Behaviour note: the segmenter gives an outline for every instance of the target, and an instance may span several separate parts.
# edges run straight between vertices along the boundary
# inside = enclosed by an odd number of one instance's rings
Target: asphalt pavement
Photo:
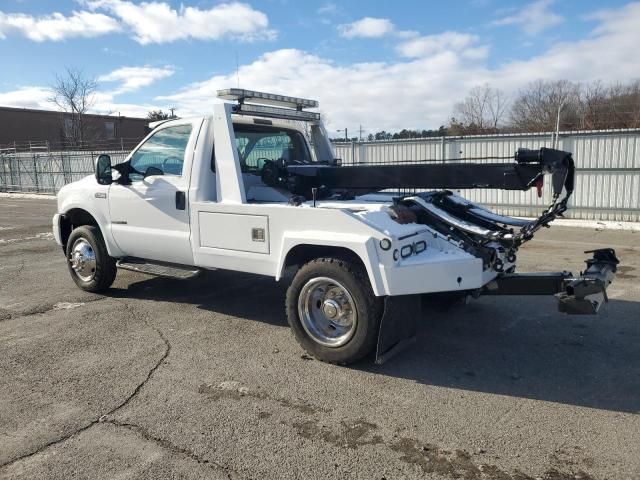
[[[284,311],[285,284],[261,277],[217,270],[187,281],[156,278],[122,270],[105,296],[82,292],[71,281],[61,249],[53,242],[49,221],[55,210],[54,200],[0,197],[0,478],[118,478],[389,479],[411,478],[514,480],[639,479],[640,469],[640,233],[560,227],[546,230],[520,251],[519,270],[582,270],[585,250],[613,245],[623,263],[609,293],[610,301],[597,316],[567,316],[557,312],[553,297],[484,297],[444,313],[424,311],[416,344],[383,366],[366,361],[349,368],[328,365],[305,356],[287,327]]]

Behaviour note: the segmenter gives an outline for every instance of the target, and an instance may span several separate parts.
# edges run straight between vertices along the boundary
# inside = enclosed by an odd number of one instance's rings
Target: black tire
[[[343,365],[353,363],[372,353],[376,346],[383,310],[383,299],[374,295],[368,277],[361,266],[347,260],[338,258],[318,258],[307,263],[299,269],[287,291],[286,300],[286,307],[287,319],[299,344],[310,354],[320,360],[330,363]],[[319,343],[305,330],[300,317],[298,305],[304,286],[313,279],[324,277],[337,281],[346,288],[354,303],[357,316],[355,324],[355,330],[347,343],[339,346],[327,346]]]
[[[78,287],[89,292],[99,292],[108,289],[114,281],[117,273],[116,260],[108,255],[107,249],[100,231],[98,227],[90,225],[86,225],[77,228],[72,231],[67,241],[66,250],[67,265],[72,278]],[[73,247],[81,238],[89,243],[95,256],[95,270],[89,280],[83,280],[75,271],[70,261]]]

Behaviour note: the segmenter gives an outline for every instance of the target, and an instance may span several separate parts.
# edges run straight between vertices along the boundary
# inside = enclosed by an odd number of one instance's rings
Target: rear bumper
[[[391,266],[380,264],[381,274],[385,295],[394,296],[453,291],[462,291],[479,289],[497,275],[495,271],[483,271],[482,260],[462,252],[431,252],[412,257]]]

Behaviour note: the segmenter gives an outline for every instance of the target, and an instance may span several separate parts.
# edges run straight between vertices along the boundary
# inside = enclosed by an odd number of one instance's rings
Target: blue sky
[[[602,1],[539,0],[531,2],[480,0],[437,2],[411,0],[390,2],[265,0],[261,1],[165,0],[138,2],[127,0],[0,0],[0,55],[3,67],[0,79],[0,105],[49,108],[47,87],[64,66],[77,67],[100,81],[94,111],[142,115],[152,108],[176,107],[181,115],[208,113],[217,88],[236,85],[236,62],[240,67],[240,86],[320,99],[322,111],[332,128],[355,128],[362,123],[366,129],[435,128],[446,122],[455,104],[475,85],[488,83],[510,94],[536,78],[615,82],[640,78],[640,4],[614,0]]]

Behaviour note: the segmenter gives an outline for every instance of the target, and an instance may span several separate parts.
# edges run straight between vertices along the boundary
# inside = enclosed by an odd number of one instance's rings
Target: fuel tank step
[[[117,267],[123,269],[151,275],[158,276],[181,279],[188,279],[199,275],[203,270],[195,267],[147,260],[129,257],[117,261]]]

